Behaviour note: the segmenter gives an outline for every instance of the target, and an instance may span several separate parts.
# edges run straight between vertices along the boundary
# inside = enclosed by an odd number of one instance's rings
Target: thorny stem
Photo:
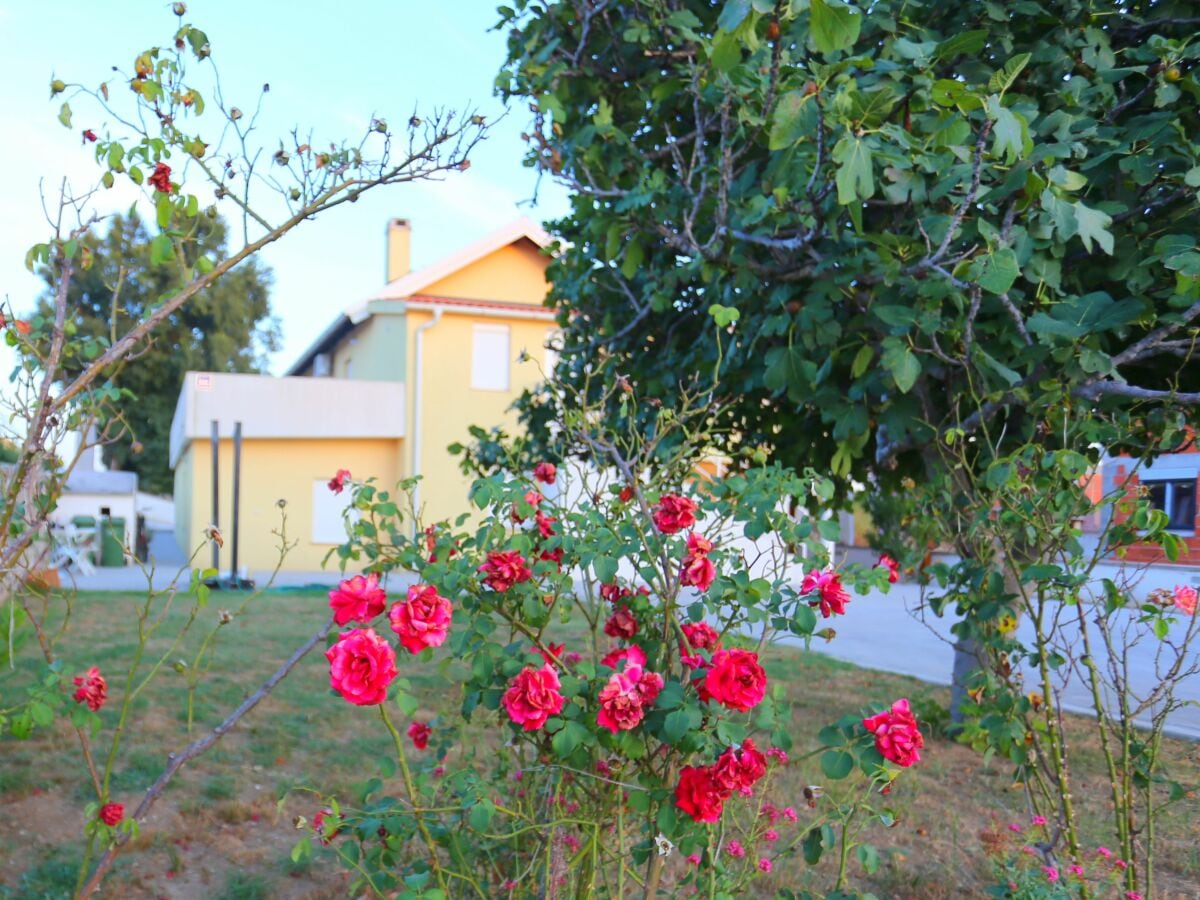
[[[399,732],[392,722],[387,710],[387,702],[379,704],[381,717],[393,740],[402,777],[417,826],[428,851],[430,865],[443,892],[448,894],[447,884],[438,855],[437,846],[420,812],[419,797],[407,761],[402,739]],[[475,889],[479,891],[478,884]]]

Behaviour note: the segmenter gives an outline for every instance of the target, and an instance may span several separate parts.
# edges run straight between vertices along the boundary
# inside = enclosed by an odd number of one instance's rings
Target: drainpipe
[[[411,475],[415,478],[421,474],[421,433],[423,386],[423,334],[437,325],[442,319],[443,309],[438,307],[433,310],[433,318],[417,327],[415,334],[415,349],[413,391],[413,416],[411,468]],[[420,511],[420,486],[419,481],[413,490],[413,504],[414,514]],[[417,524],[414,517],[413,532],[415,538]]]

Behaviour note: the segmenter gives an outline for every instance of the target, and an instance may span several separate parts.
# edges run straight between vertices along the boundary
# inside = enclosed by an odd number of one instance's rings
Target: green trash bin
[[[73,526],[80,530],[85,532],[90,531],[95,535],[96,531],[96,520],[94,516],[81,515],[73,517],[71,521]],[[87,554],[88,559],[94,563],[96,560],[96,554],[93,538],[93,543]]]
[[[100,565],[108,567],[120,567],[125,565],[125,557],[123,544],[125,535],[125,519],[117,517],[103,517],[100,524]]]

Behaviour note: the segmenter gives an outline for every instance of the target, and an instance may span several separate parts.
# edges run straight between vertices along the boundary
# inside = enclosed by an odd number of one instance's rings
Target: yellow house
[[[393,219],[387,227],[387,283],[376,294],[339,315],[281,377],[189,373],[177,404],[170,455],[175,474],[176,534],[186,553],[199,544],[213,519],[212,420],[219,420],[217,522],[227,541],[231,537],[233,425],[242,422],[239,534],[239,565],[253,572],[274,567],[281,500],[286,500],[288,538],[297,542],[283,566],[290,571],[315,571],[328,551],[344,539],[340,515],[348,494],[333,494],[326,485],[338,469],[348,469],[356,479],[374,475],[389,488],[401,477],[422,475],[417,501],[426,522],[449,518],[467,510],[469,482],[445,448],[457,441],[467,441],[469,425],[514,427],[513,400],[553,367],[554,314],[545,307],[548,234],[524,217],[424,269],[409,271],[411,227],[407,220]],[[206,549],[196,563],[211,563]],[[220,569],[229,570],[227,547]],[[531,362],[517,364],[523,353]]]

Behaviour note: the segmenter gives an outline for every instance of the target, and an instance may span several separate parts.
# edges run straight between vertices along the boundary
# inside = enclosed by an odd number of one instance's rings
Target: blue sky
[[[358,137],[374,115],[403,123],[416,107],[473,105],[493,120],[505,111],[491,87],[505,53],[505,35],[494,30],[497,0],[458,0],[442,3],[425,0],[354,0],[338,3],[252,3],[229,0],[189,0],[186,19],[208,33],[228,101],[251,109],[264,82],[270,82],[263,131],[283,137],[297,124],[323,137]],[[119,0],[34,3],[0,0],[0,170],[5,173],[0,191],[0,293],[19,311],[28,310],[42,285],[22,265],[26,249],[49,233],[39,200],[42,181],[50,194],[65,174],[80,185],[94,183],[98,173],[89,151],[80,146],[80,132],[100,117],[78,100],[71,131],[57,122],[58,101],[48,101],[52,73],[69,82],[100,83],[116,64],[128,72],[138,51],[170,40],[177,24],[169,2]],[[537,205],[529,205],[535,191],[536,173],[520,165],[525,146],[519,136],[529,123],[527,109],[516,105],[473,155],[470,171],[441,182],[384,188],[302,227],[262,254],[276,274],[271,306],[283,325],[283,350],[273,358],[272,369],[280,372],[344,308],[360,301],[383,283],[385,225],[389,216],[413,220],[413,267],[427,264],[523,213],[541,221],[563,214],[567,203],[565,190],[543,179]],[[127,208],[132,194],[102,195],[100,213]],[[12,357],[0,359],[0,369],[7,372]]]

